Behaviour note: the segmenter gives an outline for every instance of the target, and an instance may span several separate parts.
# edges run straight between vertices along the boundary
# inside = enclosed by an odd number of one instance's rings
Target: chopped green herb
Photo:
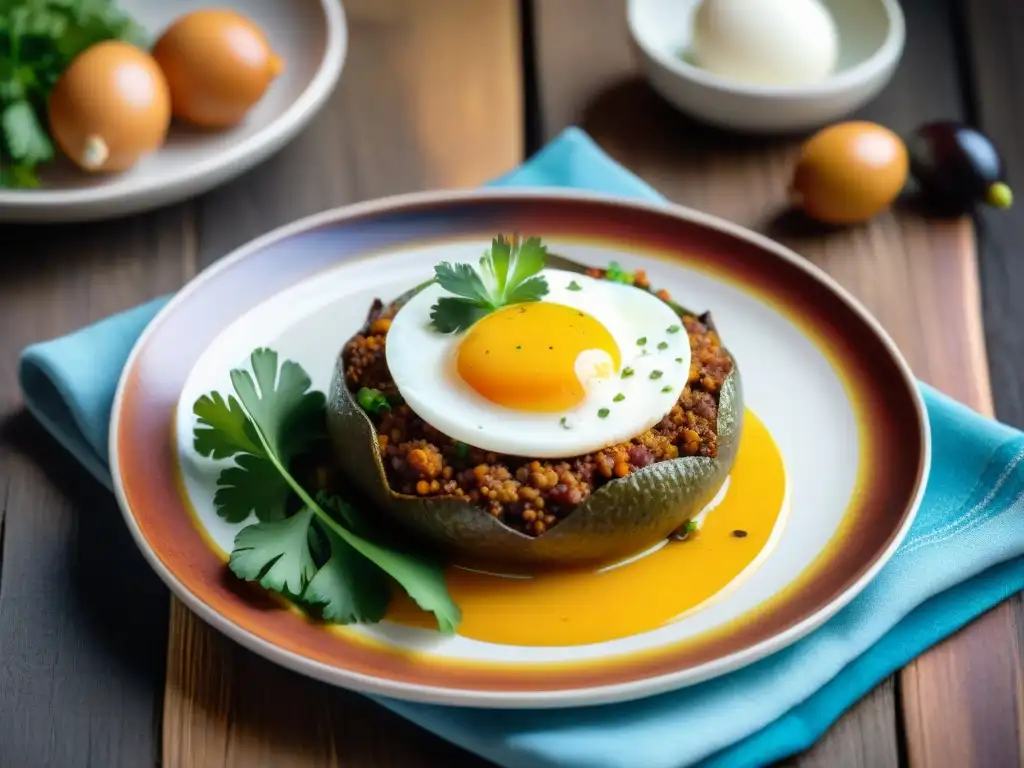
[[[598,414],[599,418],[606,418],[610,413],[610,409],[605,407],[598,410]]]
[[[662,378],[663,372],[659,370],[654,370],[650,372],[649,379],[656,380]]]
[[[662,388],[661,392],[664,393],[669,393],[673,391],[673,387],[671,385],[667,385]]]
[[[564,416],[560,418],[559,423],[563,428],[568,429],[570,428],[567,423],[567,417]]]
[[[681,357],[677,357],[676,359],[675,357],[675,362],[680,364],[683,362],[683,358]]]
[[[469,453],[469,448],[468,444],[460,441],[456,441],[455,446],[456,454],[458,458],[463,460],[467,458]]]
[[[663,350],[668,348],[668,343],[664,341],[661,341],[657,346],[658,350]]]
[[[617,393],[613,398],[613,402],[620,402],[624,400],[626,396],[622,393]]]
[[[390,410],[391,406],[386,396],[378,390],[364,387],[357,392],[357,400],[361,408],[369,413],[375,414],[379,414],[385,411]]]
[[[679,541],[683,541],[687,540],[697,533],[700,527],[696,520],[689,520],[674,531],[669,538]]]
[[[638,346],[642,346],[646,345],[647,341],[647,337],[639,337],[636,342]]]
[[[699,531],[699,524],[693,519],[687,521],[677,529],[670,536],[670,538],[679,541],[684,541],[689,539]]]
[[[582,287],[574,280],[567,285],[567,290],[572,291],[581,291]]]
[[[545,278],[539,274],[545,265],[547,250],[538,237],[531,237],[522,242],[510,242],[500,235],[493,239],[491,247],[480,260],[478,269],[471,264],[443,262],[435,266],[435,281],[444,289],[456,296],[440,298],[431,309],[431,320],[436,330],[446,334],[465,330],[486,315],[505,306],[539,300],[548,293],[548,286]]]
[[[611,261],[605,273],[605,279],[611,281],[629,285],[634,283],[634,275],[625,271],[617,261]]]
[[[634,375],[635,372],[633,368],[627,366],[622,370],[621,374],[621,378],[624,379],[628,378]]]
[[[671,325],[666,329],[667,333],[673,334],[678,333],[682,328],[678,325]]]

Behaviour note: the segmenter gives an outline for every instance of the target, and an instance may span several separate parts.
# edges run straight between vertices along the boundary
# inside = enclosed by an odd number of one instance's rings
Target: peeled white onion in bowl
[[[838,35],[835,22],[829,10],[818,0],[702,0],[694,16],[691,58],[696,65],[719,76],[745,82],[772,85],[805,85],[823,81],[833,73],[838,57]]]

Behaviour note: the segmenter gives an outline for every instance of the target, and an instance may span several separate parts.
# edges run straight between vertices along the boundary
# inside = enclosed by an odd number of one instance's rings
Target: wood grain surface
[[[867,305],[890,331],[920,377],[985,413],[992,413],[989,360],[999,418],[1024,427],[1024,258],[1024,214],[983,214],[978,223],[928,220],[903,205],[866,226],[839,231],[812,230],[784,212],[785,183],[797,141],[730,137],[700,126],[671,110],[639,79],[624,25],[622,0],[346,0],[351,46],[339,89],[307,130],[279,154],[233,183],[194,200],[131,218],[80,226],[0,228],[0,768],[133,768],[160,763],[171,768],[486,765],[356,695],[299,677],[236,646],[171,599],[134,546],[110,494],[81,470],[22,409],[16,381],[16,354],[31,341],[53,337],[181,286],[201,269],[253,237],[305,214],[355,201],[418,189],[473,186],[504,172],[567,125],[580,124],[611,154],[674,200],[748,225],[784,241],[835,276]],[[1018,597],[984,616],[880,686],[839,720],[813,749],[786,762],[802,768],[883,768],[887,766],[1001,768],[1022,763],[1021,649],[1024,614]],[[903,131],[931,118],[974,118],[997,140],[1009,163],[1012,181],[1024,179],[1024,139],[1019,84],[1024,76],[1024,5],[1006,0],[902,0],[909,38],[903,62],[891,85],[862,115]],[[980,257],[984,303],[980,302],[977,253]]]
[[[178,287],[191,275],[186,265],[189,241],[180,206],[151,215],[110,223],[52,228],[0,227],[0,503],[0,766],[72,768],[91,766],[130,768],[152,764],[157,757],[167,629],[168,593],[137,550],[111,494],[92,479],[21,409],[15,370],[20,349],[31,342],[60,335]]]

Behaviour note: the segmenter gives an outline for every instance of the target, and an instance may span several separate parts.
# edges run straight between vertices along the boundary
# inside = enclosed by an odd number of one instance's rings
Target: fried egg
[[[395,315],[387,336],[386,361],[401,397],[420,418],[448,436],[472,446],[502,454],[539,458],[563,458],[585,454],[629,440],[658,423],[671,409],[686,385],[690,366],[690,341],[679,317],[666,303],[644,289],[561,270],[543,269],[550,290],[541,300],[503,307],[487,315],[463,332],[443,334],[431,326],[431,307],[448,292],[435,283],[420,291]]]

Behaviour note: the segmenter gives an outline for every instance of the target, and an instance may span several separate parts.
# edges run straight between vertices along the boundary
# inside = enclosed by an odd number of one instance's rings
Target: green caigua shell
[[[744,409],[741,379],[736,362],[723,383],[718,406],[718,449],[716,457],[682,457],[649,465],[625,477],[608,481],[548,531],[534,538],[511,529],[479,507],[452,497],[421,498],[392,492],[387,480],[374,425],[347,387],[340,353],[328,395],[327,422],[335,457],[342,474],[404,532],[455,560],[514,565],[578,565],[614,562],[644,550],[671,535],[705,507],[716,495],[732,468],[740,440]],[[548,267],[584,272],[586,267],[549,254]],[[423,286],[419,286],[398,299],[404,301]],[[694,314],[675,306],[678,313]]]

